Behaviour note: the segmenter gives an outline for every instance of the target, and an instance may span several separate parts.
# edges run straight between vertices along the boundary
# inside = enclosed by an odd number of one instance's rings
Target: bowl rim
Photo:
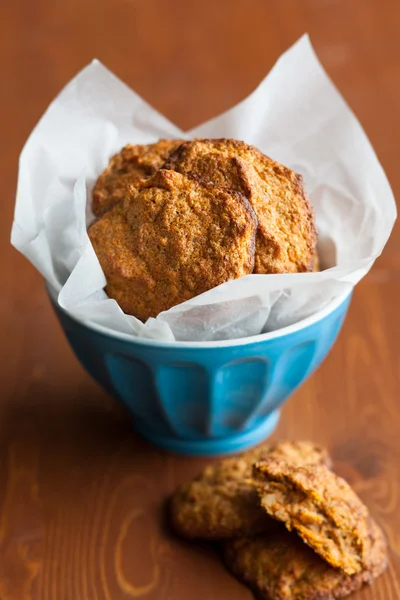
[[[83,327],[92,330],[109,338],[115,339],[132,344],[136,344],[151,347],[158,347],[178,349],[203,349],[222,348],[242,346],[269,341],[278,338],[282,338],[308,327],[322,320],[341,306],[353,294],[353,287],[349,290],[347,289],[334,298],[323,308],[312,315],[285,327],[266,333],[230,340],[204,341],[168,341],[135,337],[129,334],[116,331],[112,331],[106,327],[86,319],[80,319],[72,315],[65,309],[58,304],[56,290],[46,281],[46,288],[47,292],[57,309],[61,311],[74,321]]]

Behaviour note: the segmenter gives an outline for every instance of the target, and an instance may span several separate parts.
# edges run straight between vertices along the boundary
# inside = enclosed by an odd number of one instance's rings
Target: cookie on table
[[[295,530],[303,541],[332,566],[341,570],[349,576],[369,568],[368,562],[371,548],[370,519],[368,510],[347,482],[323,465],[312,465],[295,466],[287,461],[271,457],[265,457],[262,461],[255,465],[254,472],[259,488],[261,505],[268,515],[284,523],[288,530]]]
[[[109,164],[99,177],[93,189],[92,204],[93,213],[99,217],[125,198],[127,185],[138,187],[142,180],[152,176],[163,164],[171,153],[178,148],[183,140],[175,140],[163,139],[155,143],[146,145],[127,145],[110,159]]]
[[[296,442],[279,442],[274,445],[265,445],[235,457],[227,458],[210,465],[193,481],[179,486],[171,498],[169,506],[170,520],[176,532],[185,537],[190,538],[217,540],[253,534],[262,531],[271,530],[276,526],[261,506],[252,476],[252,465],[267,455],[283,458],[293,464],[331,465],[331,460],[326,450],[310,442],[300,441]]]
[[[254,253],[257,219],[249,202],[241,193],[229,190],[218,190],[179,173],[161,169],[151,178],[142,183],[139,191],[132,189],[122,202],[106,213],[89,228],[88,234],[107,280],[106,293],[117,301],[124,312],[135,316],[143,321],[225,282],[251,273],[254,265]]]
[[[286,167],[266,156],[256,148],[240,141],[229,139],[199,139],[183,143],[169,158],[164,167],[192,176],[197,176],[210,181],[217,187],[236,189],[246,195],[255,210],[258,220],[254,274],[307,272],[313,270],[316,253],[316,245],[317,237],[313,211],[303,185],[302,177]],[[234,158],[245,165],[247,172],[247,184],[243,189],[242,182],[235,177],[236,171],[230,167]]]
[[[384,571],[387,565],[387,552],[385,539],[379,526],[371,519],[370,524],[370,548],[368,566],[356,574],[350,575],[332,567],[303,542],[295,533],[290,533],[283,528],[271,534],[260,534],[252,538],[242,538],[224,542],[224,559],[229,570],[240,580],[253,590],[257,598],[268,600],[332,600],[342,598],[359,589],[365,584],[369,584]]]

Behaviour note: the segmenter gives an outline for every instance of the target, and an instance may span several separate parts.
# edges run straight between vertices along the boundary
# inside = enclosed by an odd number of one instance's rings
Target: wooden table
[[[18,158],[23,143],[46,106],[66,82],[95,56],[182,128],[188,128],[220,112],[242,99],[259,83],[279,55],[307,30],[323,64],[362,122],[386,170],[395,192],[400,192],[400,43],[400,1],[388,0],[163,0],[19,0],[3,5],[0,41],[1,128],[0,151],[2,211],[1,227],[0,362],[0,600],[126,600],[132,598],[179,600],[251,599],[251,594],[223,569],[213,548],[180,542],[168,534],[163,522],[162,503],[178,483],[197,473],[204,461],[170,456],[147,444],[133,433],[128,415],[89,378],[73,355],[48,304],[41,279],[28,262],[9,246]],[[400,234],[397,226],[382,258],[356,290],[349,315],[336,346],[317,373],[286,405],[275,437],[308,438],[329,446],[339,470],[353,483],[387,533],[391,549],[389,570],[373,587],[353,596],[361,599],[388,600],[400,598],[400,475],[400,407],[398,398],[400,363]]]

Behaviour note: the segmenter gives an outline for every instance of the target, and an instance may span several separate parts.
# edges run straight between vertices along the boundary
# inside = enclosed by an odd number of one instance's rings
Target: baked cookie
[[[257,598],[268,600],[332,600],[342,598],[359,589],[365,584],[369,584],[384,571],[387,565],[387,553],[385,540],[382,531],[375,522],[370,521],[370,546],[369,567],[353,575],[347,575],[342,571],[333,568],[302,542],[298,536],[283,529],[270,534],[261,534],[253,538],[243,538],[224,542],[224,556],[227,567],[234,575],[253,590]]]
[[[154,144],[144,145],[127,145],[111,158],[107,167],[98,178],[93,190],[92,210],[96,216],[100,216],[109,210],[125,197],[127,184],[136,187],[143,180],[153,175],[163,164],[171,153],[181,144],[183,140],[175,140],[163,139]]]
[[[303,186],[302,177],[266,156],[256,148],[240,141],[229,139],[200,139],[183,143],[169,158],[163,168],[173,169],[179,172],[209,180],[217,187],[235,189],[245,194],[255,210],[258,220],[258,225],[254,273],[283,273],[312,271],[316,254],[316,242],[317,238],[313,211]],[[232,168],[232,159],[237,159],[245,166],[247,183],[244,187],[241,179],[237,179],[236,170]]]
[[[258,481],[261,504],[267,514],[285,524],[288,530],[295,530],[303,540],[328,563],[350,575],[357,573],[369,568],[370,544],[369,524],[370,520],[368,510],[347,482],[322,465],[312,465],[295,466],[287,461],[270,457],[266,457],[254,467],[254,475]]]
[[[153,177],[142,183],[139,194],[135,189],[123,201],[105,214],[89,228],[88,233],[107,280],[106,293],[118,302],[123,311],[145,321],[150,317],[156,317],[159,313],[232,279],[251,273],[254,265],[254,251],[257,222],[253,209],[246,198],[238,192],[214,189],[174,171],[159,170]]]
[[[330,466],[331,461],[327,451],[312,443],[299,441],[300,442],[281,442],[274,445],[265,445],[235,457],[228,458],[210,465],[193,481],[180,486],[172,496],[169,507],[170,519],[175,530],[181,535],[188,538],[215,539],[223,539],[256,533],[274,528],[274,523],[261,507],[258,496],[252,477],[252,464],[268,455],[282,458],[293,464],[322,464]]]

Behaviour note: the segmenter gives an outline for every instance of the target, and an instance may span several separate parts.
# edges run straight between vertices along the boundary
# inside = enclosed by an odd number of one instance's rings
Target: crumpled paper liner
[[[240,338],[283,327],[313,314],[347,289],[351,289],[368,271],[386,243],[396,218],[395,202],[384,172],[361,126],[329,79],[318,61],[307,36],[303,36],[295,45],[282,55],[268,75],[248,98],[222,115],[185,133],[156,111],[96,60],[79,73],[53,101],[30,136],[21,154],[12,244],[30,260],[56,292],[59,305],[78,319],[103,325],[113,331],[160,340],[212,340]],[[93,184],[111,156],[127,143],[150,143],[162,138],[232,137],[254,145],[271,157],[302,174],[315,210],[319,232],[319,253],[324,271],[317,273],[274,275],[250,275],[224,284],[158,315],[144,324],[134,317],[125,315],[114,300],[108,298],[103,289],[106,281],[87,234],[87,225],[91,220],[90,201]]]

